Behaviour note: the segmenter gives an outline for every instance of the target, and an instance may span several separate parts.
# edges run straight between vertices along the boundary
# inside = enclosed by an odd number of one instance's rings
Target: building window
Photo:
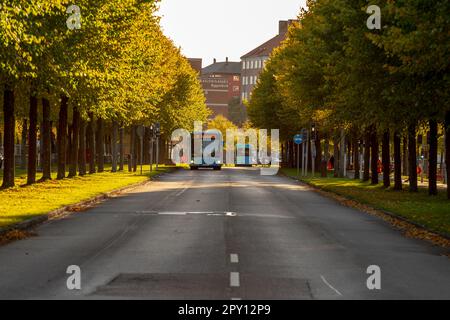
[[[240,91],[240,87],[238,86],[233,86],[233,92],[239,92]]]
[[[237,82],[240,81],[240,77],[238,76],[234,76],[233,79],[233,81]]]

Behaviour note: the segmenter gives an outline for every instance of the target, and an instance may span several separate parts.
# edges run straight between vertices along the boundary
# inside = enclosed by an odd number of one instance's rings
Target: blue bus
[[[253,145],[249,144],[236,144],[235,154],[236,156],[236,161],[235,165],[238,166],[250,167],[257,163],[256,160],[257,160],[256,155],[256,150]],[[241,151],[241,155],[239,155],[239,151],[243,149],[244,153],[243,157]]]
[[[221,170],[224,162],[217,160],[212,164],[207,164],[204,158],[203,153],[206,147],[210,145],[214,141],[219,137],[213,134],[207,134],[203,132],[197,132],[192,135],[191,146],[192,154],[192,158],[190,162],[190,170],[197,170],[201,168],[208,168],[216,170]],[[200,157],[195,157],[195,142],[196,138],[202,141],[202,148]],[[210,156],[216,157],[215,152]],[[223,148],[223,142],[222,144],[222,150]],[[218,157],[221,158],[223,157]]]

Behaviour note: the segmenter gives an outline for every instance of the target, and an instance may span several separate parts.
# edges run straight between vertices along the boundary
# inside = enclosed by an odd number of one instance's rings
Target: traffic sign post
[[[307,149],[307,144],[303,143],[302,146],[302,176],[305,176],[305,172],[307,171],[306,162],[307,152],[306,147]],[[307,141],[307,131],[304,127],[301,131],[301,133],[303,141]]]
[[[303,136],[299,134],[298,134],[294,136],[294,142],[297,146],[297,177],[299,180],[300,176],[300,146],[303,142]]]

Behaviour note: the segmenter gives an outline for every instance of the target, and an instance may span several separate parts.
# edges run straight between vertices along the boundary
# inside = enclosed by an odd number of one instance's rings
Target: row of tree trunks
[[[87,161],[86,156],[86,122],[80,118],[79,137],[79,148],[78,157],[79,175],[81,176],[85,176],[87,171],[86,170]]]
[[[119,130],[118,125],[116,121],[114,121],[112,125],[112,142],[111,140],[112,148],[112,172],[117,172],[118,168],[118,155],[117,148],[118,132]]]
[[[400,191],[403,188],[402,183],[402,161],[401,142],[401,138],[400,133],[396,131],[394,134],[394,190]]]
[[[353,158],[355,174],[354,177],[355,180],[359,180],[361,178],[360,175],[360,169],[361,171],[360,164],[360,157],[359,142],[357,138],[355,137],[353,140]]]
[[[64,179],[66,174],[66,146],[67,142],[68,110],[68,99],[66,96],[62,96],[60,105],[58,127],[57,137],[58,155],[58,160],[57,179]]]
[[[37,132],[38,110],[38,99],[36,95],[32,93],[30,97],[29,120],[30,120],[28,132],[29,136],[28,137],[28,157],[27,180],[27,184],[30,185],[36,183],[37,159]]]
[[[403,146],[402,165],[403,163],[402,174],[404,176],[408,176],[409,174],[409,168],[408,157],[409,159],[408,150],[408,136],[406,133],[403,137]]]
[[[321,137],[321,133],[318,129],[316,132],[315,149],[316,149],[315,166],[315,170],[319,172],[323,170],[321,170],[322,162],[322,150]]]
[[[365,144],[364,152],[364,160],[363,177],[362,181],[366,182],[370,180],[370,150],[371,138],[371,134],[370,130],[366,130],[366,132],[364,138],[364,146]]]
[[[89,113],[89,122],[87,126],[86,133],[86,141],[87,147],[89,151],[89,174],[93,174],[96,173],[95,160],[96,155],[94,127],[94,117],[92,113]]]
[[[70,154],[69,177],[75,177],[77,174],[78,165],[79,159],[78,155],[79,147],[79,136],[80,118],[80,114],[77,108],[73,106],[73,113],[72,130],[71,143]]]
[[[96,147],[97,153],[97,171],[100,173],[104,172],[104,156],[105,152],[104,139],[104,123],[103,119],[99,118],[97,120],[97,137],[96,141],[97,141]]]
[[[429,164],[429,195],[434,196],[438,194],[437,183],[437,168],[438,146],[438,124],[436,120],[432,119],[429,121],[430,131],[430,141]]]
[[[409,171],[409,190],[412,192],[418,192],[417,170],[416,165],[417,161],[416,148],[416,125],[414,124],[410,124],[408,128],[408,145],[409,163],[408,167]]]
[[[25,170],[27,166],[27,161],[26,156],[27,158],[27,152],[26,148],[28,135],[28,121],[27,119],[23,119],[22,126],[21,145],[21,159],[20,168],[23,170]]]
[[[383,184],[385,188],[389,188],[391,184],[390,177],[390,132],[391,131],[387,130],[383,133],[382,148],[382,154],[383,176]]]
[[[9,188],[15,186],[15,143],[14,138],[15,134],[15,119],[14,106],[15,102],[14,91],[9,86],[5,86],[4,93],[3,105],[4,119],[4,146],[3,181],[2,188]]]
[[[371,184],[376,186],[379,182],[378,171],[379,151],[379,147],[377,131],[375,127],[373,126],[371,130],[371,138],[370,142],[371,156]]]
[[[448,185],[447,188],[447,195],[449,200],[450,198],[450,147],[450,111],[447,111],[445,117],[445,122],[444,127],[445,125],[445,154],[446,174],[446,180]]]
[[[120,128],[119,131],[119,167],[119,171],[123,171],[124,169],[124,164],[125,160],[124,155],[124,128]]]
[[[128,162],[128,170],[129,172],[133,172],[134,171],[135,153],[135,130],[134,126],[132,126],[130,132],[130,150]]]
[[[43,119],[42,124],[41,139],[42,143],[41,147],[42,155],[42,169],[43,175],[40,181],[52,180],[51,179],[51,129],[52,127],[50,115],[50,104],[48,98],[42,98],[42,113]]]

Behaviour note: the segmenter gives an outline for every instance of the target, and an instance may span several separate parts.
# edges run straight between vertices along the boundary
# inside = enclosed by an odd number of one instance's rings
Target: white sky
[[[161,23],[164,33],[174,41],[176,45],[181,47],[184,55],[190,58],[203,58],[203,67],[212,63],[214,57],[223,62],[227,56],[232,61],[240,61],[240,57],[276,35],[278,31],[278,20],[296,19],[302,6],[306,7],[305,0],[161,0],[159,15],[163,17]]]

